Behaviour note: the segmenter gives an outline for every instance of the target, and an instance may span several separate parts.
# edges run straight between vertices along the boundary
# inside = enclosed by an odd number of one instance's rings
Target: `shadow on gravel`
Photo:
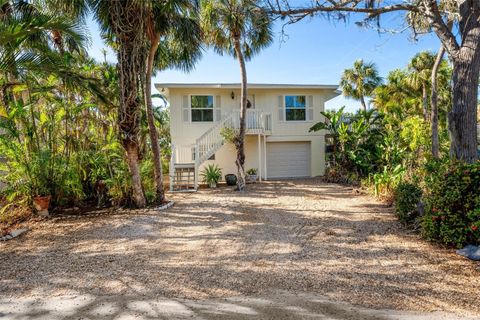
[[[229,189],[209,190],[185,196],[171,209],[160,212],[150,211],[133,215],[103,216],[92,218],[67,219],[44,224],[42,230],[34,230],[19,240],[0,245],[0,314],[0,319],[119,319],[137,314],[139,319],[323,319],[399,319],[384,313],[372,312],[325,300],[312,295],[278,296],[278,292],[313,292],[336,299],[374,308],[421,308],[426,305],[445,311],[457,301],[459,309],[478,311],[478,295],[469,294],[480,286],[473,266],[440,250],[425,253],[424,249],[416,246],[419,240],[408,235],[388,210],[374,203],[361,202],[351,203],[351,190],[346,186],[323,184],[313,179],[297,181],[278,181],[250,187],[249,192],[231,194]],[[157,298],[166,297],[206,298],[239,295],[256,296],[262,298],[230,298],[226,300],[190,300]],[[45,301],[25,298],[12,298],[28,294],[45,295]],[[289,205],[297,196],[305,197],[299,207]],[[77,297],[59,298],[61,292],[73,293]],[[286,204],[275,205],[277,196],[287,200]]]
[[[135,319],[139,320],[162,319],[174,320],[193,319],[226,319],[230,320],[267,319],[275,320],[286,319],[292,320],[301,319],[361,320],[399,320],[474,319],[465,317],[460,317],[443,313],[426,313],[404,312],[385,310],[372,310],[354,307],[350,305],[330,301],[321,297],[308,294],[301,294],[295,295],[281,292],[267,297],[237,297],[219,300],[196,300],[149,298],[140,299],[133,296],[107,296],[97,297],[90,295],[69,296],[44,300],[23,299],[17,302],[17,310],[12,310],[12,304],[4,300],[0,300],[0,318],[7,320],[56,320],[79,319]]]

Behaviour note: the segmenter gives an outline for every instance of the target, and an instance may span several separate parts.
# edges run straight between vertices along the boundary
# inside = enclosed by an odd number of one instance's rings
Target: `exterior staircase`
[[[225,143],[221,133],[224,128],[239,129],[240,123],[240,110],[235,110],[227,115],[220,121],[216,123],[209,129],[196,139],[195,143],[190,145],[178,145],[172,144],[172,153],[170,163],[170,191],[184,191],[182,192],[195,191],[198,189],[198,171],[201,165],[215,154]],[[271,114],[258,110],[247,110],[246,121],[246,134],[258,134],[267,135],[271,133],[271,122],[272,124]]]

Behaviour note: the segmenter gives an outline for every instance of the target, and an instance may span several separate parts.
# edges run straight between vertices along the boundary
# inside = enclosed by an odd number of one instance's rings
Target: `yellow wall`
[[[325,166],[325,153],[324,132],[308,133],[309,128],[315,123],[324,120],[319,111],[324,111],[324,102],[336,96],[333,90],[317,89],[250,89],[247,94],[255,97],[255,110],[263,110],[272,114],[272,134],[267,137],[267,142],[272,141],[311,141],[311,176],[323,175]],[[194,144],[196,139],[212,126],[215,122],[184,122],[182,115],[182,97],[186,95],[204,95],[221,96],[221,103],[222,117],[233,110],[239,109],[240,99],[240,89],[212,88],[193,88],[187,89],[171,88],[166,92],[170,106],[172,143],[179,145],[187,145]],[[279,95],[304,95],[313,97],[313,121],[307,121],[291,122],[279,121],[278,108],[278,99]],[[208,161],[201,166],[214,162],[220,166],[224,174],[231,173],[236,174],[234,145],[226,144],[215,155],[215,161]],[[248,135],[246,141],[246,169],[253,168],[259,168],[257,146],[258,140],[257,135]],[[263,159],[264,152],[263,137],[262,138],[261,150]],[[235,98],[230,98],[233,90]]]

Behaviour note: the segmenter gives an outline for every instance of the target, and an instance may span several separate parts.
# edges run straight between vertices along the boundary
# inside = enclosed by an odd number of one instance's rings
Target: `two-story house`
[[[270,179],[300,177],[311,177],[323,175],[325,168],[325,143],[324,132],[309,132],[309,128],[315,123],[324,119],[320,112],[324,110],[325,102],[339,95],[336,85],[262,84],[248,84],[248,108],[247,112],[245,150],[246,155],[245,169],[256,168],[260,179]],[[237,173],[235,164],[236,154],[234,145],[225,142],[221,134],[224,127],[238,129],[239,124],[240,92],[240,84],[216,84],[194,83],[189,84],[171,83],[160,83],[155,85],[158,91],[166,96],[170,106],[172,150],[170,170],[170,190],[197,189],[199,180],[199,174],[207,163],[216,163],[222,170],[224,174]]]

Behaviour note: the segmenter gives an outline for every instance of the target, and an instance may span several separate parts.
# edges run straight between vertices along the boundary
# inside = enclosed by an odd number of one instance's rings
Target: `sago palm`
[[[237,153],[236,162],[238,173],[237,186],[239,190],[245,190],[245,172],[244,168],[245,156],[244,148],[245,132],[245,123],[247,104],[247,75],[245,61],[249,60],[262,49],[270,45],[273,37],[271,20],[266,11],[260,6],[260,1],[252,0],[201,0],[201,23],[206,38],[206,42],[212,46],[217,53],[231,55],[237,59],[240,67],[241,83],[240,125],[238,134],[234,140]]]
[[[353,68],[344,70],[340,83],[344,96],[359,100],[364,111],[368,109],[365,101],[365,97],[369,97],[375,88],[380,84],[382,80],[374,63],[364,63],[363,60],[359,59],[354,62]]]

